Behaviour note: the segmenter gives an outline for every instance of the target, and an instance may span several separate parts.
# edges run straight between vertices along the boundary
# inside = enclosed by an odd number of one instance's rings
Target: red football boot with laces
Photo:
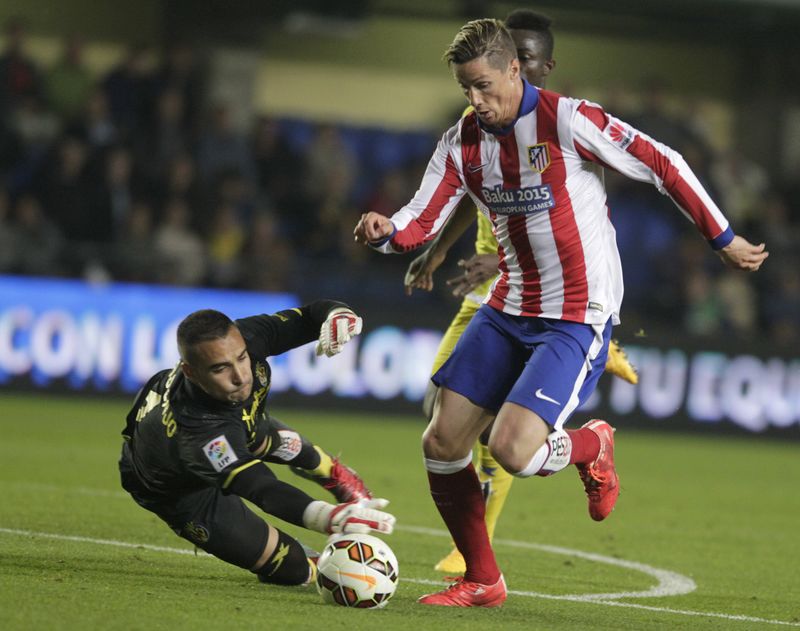
[[[362,480],[354,470],[340,463],[336,457],[332,459],[333,464],[329,478],[322,480],[322,487],[332,493],[339,503],[345,503],[365,499],[371,499],[373,496]]]
[[[589,464],[576,464],[580,477],[583,482],[588,499],[588,509],[593,521],[603,521],[613,510],[619,494],[619,479],[614,466],[614,429],[604,420],[594,419],[581,426],[590,430],[597,435],[600,441],[600,449],[597,458]]]
[[[442,591],[420,597],[417,601],[422,604],[442,606],[461,607],[500,607],[507,598],[507,591],[504,579],[502,575],[494,585],[486,585],[466,580],[462,577],[456,577],[454,583]]]

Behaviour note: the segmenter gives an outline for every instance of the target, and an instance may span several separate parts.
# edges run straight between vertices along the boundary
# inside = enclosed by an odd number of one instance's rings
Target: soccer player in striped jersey
[[[423,450],[432,498],[466,562],[466,573],[447,589],[421,598],[423,605],[499,607],[506,599],[506,587],[486,531],[484,499],[472,461],[471,447],[494,417],[488,448],[504,469],[519,477],[548,476],[575,463],[587,494],[590,516],[598,521],[607,517],[617,501],[619,481],[614,464],[614,432],[607,422],[593,419],[577,430],[563,429],[570,415],[592,392],[605,364],[612,325],[618,323],[623,289],[620,259],[606,201],[602,172],[606,165],[633,179],[648,181],[674,200],[728,267],[755,272],[768,256],[764,244],[754,245],[735,232],[679,153],[606,113],[599,105],[533,87],[522,78],[514,41],[501,21],[483,18],[464,25],[444,55],[474,112],[460,120],[442,136],[413,199],[390,218],[376,213],[364,213],[354,229],[355,239],[385,253],[410,251],[433,239],[466,194],[491,221],[498,245],[500,275],[448,360],[432,378],[439,387],[433,417],[423,436]]]
[[[477,311],[498,273],[497,241],[492,233],[492,224],[486,217],[477,209],[477,233],[474,256],[463,263],[464,275],[447,283],[454,286],[454,294],[463,298],[461,306],[444,335],[437,352],[432,369],[434,375],[451,354],[456,343]],[[544,88],[547,77],[557,64],[553,57],[554,43],[550,18],[526,8],[511,12],[504,21],[515,43],[522,75],[533,86]],[[472,204],[461,203],[427,250],[410,264],[405,279],[407,294],[415,287],[431,291],[433,285],[432,274],[444,261],[449,249],[476,219],[476,210]],[[490,425],[481,435],[476,447],[478,451],[478,474],[486,501],[485,520],[490,541],[493,537],[497,522],[511,487],[513,476],[500,467],[489,451],[488,444]],[[638,376],[616,341],[612,340],[609,345],[609,352],[605,370],[635,384],[638,380]],[[435,569],[451,574],[463,574],[466,568],[463,556],[455,547],[435,565]],[[437,388],[434,383],[430,382],[423,405],[424,413],[430,421]],[[464,113],[465,117],[473,111],[470,105]]]

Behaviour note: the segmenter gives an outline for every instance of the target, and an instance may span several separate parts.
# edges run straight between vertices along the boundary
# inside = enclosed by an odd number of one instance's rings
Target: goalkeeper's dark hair
[[[194,312],[184,318],[180,323],[177,330],[177,343],[182,360],[191,364],[193,347],[202,342],[224,338],[235,324],[227,315],[219,311],[211,309],[202,309]]]
[[[508,14],[504,21],[506,27],[510,30],[527,30],[535,33],[541,38],[544,43],[544,51],[546,59],[552,59],[554,51],[554,37],[551,29],[552,19],[544,14],[538,13],[529,9],[517,9]]]
[[[512,38],[506,27],[501,21],[494,19],[480,19],[468,22],[459,31],[451,44],[445,52],[443,57],[447,62],[449,66],[460,65],[482,57],[486,58],[491,67],[504,70],[512,60],[516,58],[516,47]]]

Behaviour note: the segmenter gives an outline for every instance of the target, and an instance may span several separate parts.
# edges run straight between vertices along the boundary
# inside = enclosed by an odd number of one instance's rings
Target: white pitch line
[[[549,553],[575,557],[594,562],[617,566],[641,572],[655,578],[659,583],[645,591],[632,591],[609,593],[576,594],[559,596],[559,598],[568,598],[572,600],[613,600],[623,598],[648,598],[683,595],[693,592],[697,587],[695,582],[691,579],[675,572],[654,567],[641,563],[623,560],[612,557],[561,547],[507,539],[495,539],[494,544],[526,549],[539,550]],[[449,537],[449,533],[442,530],[420,527],[398,525],[397,529],[439,537]],[[540,594],[535,594],[539,597],[545,597]]]
[[[612,600],[587,600],[584,596],[556,595],[543,594],[532,592],[509,590],[510,594],[519,596],[555,600],[560,600],[599,605],[638,609],[661,613],[699,617],[718,618],[727,620],[759,623],[795,627],[800,627],[800,623],[739,615],[676,609],[643,605]],[[25,536],[45,538],[113,546],[132,549],[138,549],[187,555],[195,554],[192,550],[119,541],[25,530],[4,528],[0,527],[0,533]],[[441,581],[435,581],[426,579],[402,578],[403,582],[411,582],[420,584],[441,586]],[[422,528],[404,527],[409,531],[416,530],[420,532],[431,530],[431,535],[438,536],[442,531]],[[198,552],[197,556],[203,558],[214,558],[204,552]]]
[[[22,487],[34,491],[58,492],[62,493],[66,492],[89,496],[120,499],[130,499],[130,495],[124,491],[110,490],[80,486],[74,486],[64,487],[52,484],[31,482],[14,482],[9,485],[16,487]]]
[[[100,539],[81,536],[66,535],[54,533],[48,533],[17,529],[0,528],[0,533],[16,535],[47,538],[50,539],[88,543],[134,549],[143,549],[158,552],[162,552],[191,555],[206,557],[210,559],[215,557],[200,550],[196,552],[190,549],[186,549],[133,543],[114,540]]]

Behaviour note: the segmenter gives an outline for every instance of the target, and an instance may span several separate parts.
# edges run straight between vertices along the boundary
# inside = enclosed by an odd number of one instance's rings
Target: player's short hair
[[[463,64],[478,58],[485,56],[489,64],[494,68],[505,70],[510,62],[516,58],[516,47],[512,38],[506,27],[500,20],[492,19],[480,19],[468,22],[461,28],[443,56],[449,66]]]
[[[194,312],[185,317],[180,323],[177,330],[177,341],[180,354],[183,361],[191,364],[193,357],[193,350],[196,345],[202,342],[224,338],[235,324],[227,315],[219,311],[211,309],[202,309]]]
[[[504,21],[506,28],[510,30],[526,30],[537,34],[542,40],[544,44],[544,54],[548,59],[552,59],[554,50],[554,37],[551,29],[552,19],[544,14],[538,13],[529,9],[517,9],[508,14]]]

